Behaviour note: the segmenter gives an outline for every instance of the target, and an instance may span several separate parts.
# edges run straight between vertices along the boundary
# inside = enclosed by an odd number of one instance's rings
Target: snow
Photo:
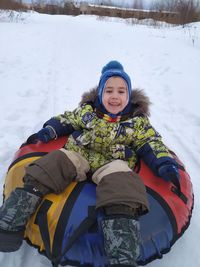
[[[200,133],[199,79],[200,73],[200,23],[193,23],[184,28],[167,25],[163,27],[153,27],[145,25],[133,25],[121,19],[111,19],[101,20],[94,16],[55,16],[33,13],[23,13],[19,16],[15,12],[11,18],[0,12],[0,97],[1,101],[0,110],[0,190],[3,190],[4,177],[15,152],[28,136],[40,129],[45,121],[54,115],[76,107],[83,92],[97,84],[102,66],[110,60],[115,59],[120,60],[132,78],[133,87],[144,88],[145,93],[149,96],[152,103],[151,110],[151,122],[162,135],[164,141],[179,157],[184,163],[193,183],[195,198],[195,205],[190,226],[183,236],[176,242],[169,253],[159,260],[150,263],[147,267],[177,267],[200,266],[200,259],[197,245],[199,241],[200,222],[200,182],[199,178],[200,168],[200,143],[199,139]],[[0,266],[13,267],[30,267],[35,266],[40,267],[51,266],[50,262],[35,249],[24,243],[20,250],[14,253],[7,254],[0,253]]]

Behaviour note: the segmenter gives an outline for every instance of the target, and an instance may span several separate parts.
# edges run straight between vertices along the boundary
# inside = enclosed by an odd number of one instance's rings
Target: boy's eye
[[[112,90],[107,89],[105,92],[108,93],[112,93]]]
[[[123,90],[118,92],[120,93],[118,94],[124,94],[126,92]]]

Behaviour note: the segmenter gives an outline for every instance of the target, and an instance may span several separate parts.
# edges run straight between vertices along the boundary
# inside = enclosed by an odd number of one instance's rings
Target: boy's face
[[[107,111],[113,114],[116,114],[120,112],[125,108],[128,103],[128,94],[127,85],[125,81],[120,77],[112,77],[107,80],[104,91],[102,100],[103,104]]]

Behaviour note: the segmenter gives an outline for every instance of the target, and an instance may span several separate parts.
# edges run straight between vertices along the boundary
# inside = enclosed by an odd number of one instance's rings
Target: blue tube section
[[[151,189],[148,193],[148,197],[150,206],[150,212],[139,218],[141,230],[141,253],[138,260],[139,264],[143,265],[155,258],[162,258],[162,252],[169,251],[174,235],[174,230],[172,226],[171,219],[168,213],[169,209],[163,198],[155,196]],[[77,240],[71,248],[62,259],[61,264],[64,265],[67,263],[71,265],[80,266],[85,266],[102,267],[106,266],[106,261],[103,246],[103,239],[101,231],[98,226],[98,223],[95,226]],[[64,239],[61,247],[64,248],[73,232],[88,215],[88,207],[95,206],[96,198],[96,188],[94,184],[86,183],[75,202],[72,208],[65,231]],[[103,214],[97,214],[97,217],[101,217]]]
[[[137,261],[141,264],[143,264],[150,260],[148,259],[157,258],[162,258],[162,252],[170,250],[171,242],[173,239],[173,230],[170,218],[168,213],[164,206],[156,199],[148,193],[148,197],[150,206],[150,212],[139,219],[140,223],[141,235],[141,250],[140,257]]]

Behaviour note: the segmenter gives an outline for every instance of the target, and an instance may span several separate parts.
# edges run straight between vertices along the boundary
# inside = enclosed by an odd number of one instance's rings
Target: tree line
[[[26,5],[22,0],[0,0],[0,9],[6,10],[10,10],[25,11],[31,8],[32,9],[42,13],[55,14],[64,14],[79,15],[79,10],[76,1],[66,0],[61,1],[53,0],[48,1],[48,3],[44,0],[33,0],[30,6]],[[200,1],[196,0],[164,0],[166,1],[154,0],[148,9],[160,12],[163,11],[171,12],[175,12],[179,13],[179,24],[185,24],[191,22],[200,21]],[[131,4],[130,8],[143,10],[144,4],[143,0],[133,0],[132,4]],[[102,5],[111,6],[115,7],[115,4],[110,0],[97,0],[95,4]],[[88,1],[83,1],[86,2]]]

